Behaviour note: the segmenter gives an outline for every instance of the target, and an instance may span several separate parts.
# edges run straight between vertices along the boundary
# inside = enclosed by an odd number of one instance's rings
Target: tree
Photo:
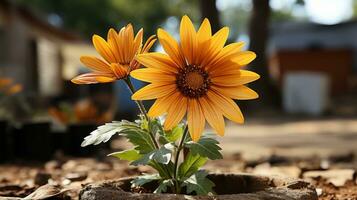
[[[269,24],[271,13],[271,9],[269,5],[269,0],[252,0],[253,6],[251,13],[251,16],[249,24],[249,33],[250,41],[249,50],[253,51],[257,54],[257,58],[253,61],[250,67],[254,71],[261,75],[260,80],[256,81],[252,86],[258,90],[260,94],[260,102],[266,105],[272,105],[277,99],[276,91],[271,82],[269,76],[268,68],[268,64],[266,56],[266,49],[269,36]]]
[[[146,36],[156,33],[156,28],[160,25],[171,15],[169,7],[172,6],[165,0],[137,0],[133,1],[129,0],[62,0],[58,1],[38,0],[15,0],[19,5],[23,5],[29,7],[42,18],[47,19],[51,16],[57,16],[62,22],[63,28],[82,34],[86,38],[90,38],[94,34],[98,34],[105,37],[107,32],[110,27],[116,28],[120,28],[128,23],[132,23],[137,31],[141,27],[144,27]]]
[[[216,6],[216,0],[200,0],[200,1],[201,19],[208,18],[210,21],[213,32],[215,32],[219,30],[221,28],[219,16],[219,12]]]

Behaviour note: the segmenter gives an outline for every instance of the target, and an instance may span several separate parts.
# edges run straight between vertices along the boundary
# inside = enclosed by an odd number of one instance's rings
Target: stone
[[[356,177],[356,171],[353,169],[329,169],[331,170],[321,171],[323,170],[311,171],[305,172],[303,175],[304,178],[316,178],[320,177],[324,179],[326,179],[327,182],[331,183],[335,186],[339,187],[344,185],[347,181],[351,180],[353,181]]]
[[[51,174],[46,172],[42,172],[40,171],[38,172],[37,172],[35,176],[34,181],[35,184],[40,186],[43,185],[47,184],[49,179],[51,178]]]
[[[35,191],[29,195],[22,199],[27,200],[35,200],[46,199],[63,196],[64,193],[68,191],[68,189],[64,189],[58,186],[50,185],[47,184],[40,187]]]
[[[268,163],[262,163],[264,164],[257,165],[252,171],[253,174],[269,176],[277,176],[286,177],[297,178],[299,177],[301,173],[301,169],[299,167],[293,166],[272,166]]]
[[[203,200],[255,200],[267,199],[272,200],[316,200],[318,199],[315,188],[308,182],[297,179],[262,176],[258,176],[249,174],[210,174],[209,177],[216,185],[214,189],[217,195],[209,196],[200,196],[180,195],[170,194],[134,193],[130,192],[130,182],[134,178],[123,178],[116,181],[110,181],[99,183],[90,184],[84,187],[81,191],[79,197],[80,200],[105,200],[109,199],[114,200],[124,200],[128,199],[135,200],[159,200],[163,199],[170,200],[186,200],[188,199]],[[146,186],[149,188],[154,187],[154,184]]]
[[[70,173],[65,176],[65,178],[71,181],[71,182],[82,181],[86,179],[87,179],[88,175],[86,172],[78,172],[76,173]]]
[[[321,196],[323,192],[322,188],[316,188],[316,192],[318,196]]]

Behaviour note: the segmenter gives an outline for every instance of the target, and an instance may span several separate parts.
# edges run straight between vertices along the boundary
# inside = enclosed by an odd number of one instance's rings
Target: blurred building
[[[333,94],[342,94],[354,88],[357,75],[357,21],[350,21],[334,25],[324,25],[307,22],[289,22],[274,24],[271,29],[270,48],[271,57],[270,55],[271,72],[274,78],[278,79],[281,84],[285,73],[299,71],[324,73],[328,76],[330,83],[330,92]]]
[[[4,0],[0,0],[0,73],[5,76],[10,76],[23,85],[25,94],[29,95],[54,96],[62,93],[63,83],[63,65],[68,62],[64,56],[63,49],[66,44],[71,44],[79,41],[77,36],[52,25],[46,21],[41,19],[25,8],[15,5],[8,1]]]
[[[309,22],[291,22],[291,21],[272,25],[270,42],[269,46],[270,60],[270,71],[271,75],[282,89],[283,103],[285,110],[295,112],[300,112],[314,114],[321,114],[328,109],[335,97],[340,96],[353,95],[357,94],[357,21],[351,21],[333,25],[326,25],[316,24]]]

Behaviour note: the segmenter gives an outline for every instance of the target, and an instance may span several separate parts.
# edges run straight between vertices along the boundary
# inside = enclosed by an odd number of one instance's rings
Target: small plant
[[[153,35],[142,48],[142,28],[134,38],[133,28],[130,24],[123,28],[117,33],[113,28],[109,31],[107,41],[98,36],[93,36],[93,44],[104,60],[93,57],[85,56],[81,57],[81,61],[94,71],[77,77],[71,81],[78,84],[103,83],[121,80],[126,83],[141,113],[139,118],[136,122],[124,121],[116,121],[100,126],[84,139],[82,146],[95,145],[109,141],[113,135],[118,134],[125,137],[133,144],[134,148],[109,154],[120,159],[130,161],[132,166],[148,165],[156,170],[158,174],[145,174],[132,181],[132,187],[141,187],[150,182],[154,181],[159,185],[153,193],[168,193],[206,195],[213,193],[214,183],[207,178],[208,173],[200,168],[209,160],[222,159],[219,143],[212,134],[202,135],[206,121],[216,131],[218,135],[223,136],[225,127],[224,117],[238,123],[244,123],[243,115],[233,99],[244,100],[257,98],[258,94],[244,85],[258,79],[259,75],[253,72],[240,69],[255,59],[255,53],[248,51],[241,51],[244,44],[240,42],[224,46],[230,31],[226,26],[212,36],[209,20],[205,19],[197,32],[189,18],[185,16],[181,19],[180,32],[181,42],[176,41],[164,29],[158,29],[157,36],[166,54],[148,51],[155,41]],[[151,83],[136,92],[131,82],[131,77]],[[157,99],[148,112],[141,101],[150,99]],[[141,64],[147,68],[138,69]]]

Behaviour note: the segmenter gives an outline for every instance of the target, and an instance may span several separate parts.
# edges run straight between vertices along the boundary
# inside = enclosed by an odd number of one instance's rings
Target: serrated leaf
[[[158,119],[153,119],[152,121],[151,119],[149,126],[149,130],[156,135],[157,134],[163,135],[163,130],[162,125]]]
[[[189,194],[194,192],[195,193],[198,195],[206,195],[213,192],[213,189],[212,189],[215,185],[212,181],[207,178],[207,174],[208,175],[204,170],[203,172],[202,170],[197,172],[185,180],[183,181],[182,186],[186,186],[187,193]]]
[[[184,127],[181,125],[177,125],[177,126],[172,129],[173,130],[167,131],[166,130],[165,135],[168,140],[168,141],[173,142],[177,141],[178,139],[182,137],[184,131]]]
[[[84,138],[84,140],[81,145],[83,147],[90,145],[97,145],[103,142],[105,143],[106,142],[115,134],[123,130],[122,124],[124,123],[122,122],[114,121],[110,123],[106,123],[105,125],[100,126],[95,130],[91,132],[88,136]]]
[[[142,186],[147,183],[151,182],[152,181],[159,180],[162,178],[158,175],[160,174],[146,174],[142,175],[131,181],[132,187]]]
[[[172,180],[165,180],[161,182],[158,187],[153,193],[163,193],[167,192],[167,190],[168,188],[173,186],[174,185]]]
[[[169,162],[168,164],[163,164],[155,162],[151,162],[147,164],[157,170],[162,178],[167,179],[171,178],[173,176],[174,166],[173,162]]]
[[[192,153],[188,153],[187,156],[182,164],[180,165],[179,170],[179,177],[182,179],[186,177],[190,177],[191,175],[195,173],[206,163],[207,159],[206,157],[202,157],[198,154],[193,155]]]
[[[153,159],[159,163],[166,164],[168,164],[170,162],[172,155],[172,148],[173,146],[169,143],[163,146],[158,150],[156,152],[153,156]]]
[[[170,149],[172,146],[172,145],[168,143],[160,148],[161,149],[151,151],[151,152],[145,154],[139,159],[131,163],[134,165],[145,165],[149,163],[151,161],[155,161],[159,163],[166,164],[167,164],[170,162],[172,155],[172,150]]]
[[[139,151],[140,154],[144,154],[149,153],[155,149],[155,147],[150,136],[148,132],[139,128],[129,128],[124,131],[123,131],[119,134],[125,137],[135,146],[134,148]]]
[[[131,165],[137,166],[140,165],[145,165],[149,164],[149,163],[152,159],[152,158],[155,153],[155,151],[152,151],[152,152],[145,154],[140,158],[132,162]]]
[[[218,159],[222,159],[223,157],[221,153],[220,152],[221,148],[217,145],[220,143],[216,140],[212,138],[205,137],[201,137],[201,139],[197,142],[190,141],[185,144],[186,147],[190,149],[190,151],[193,155],[198,154],[203,157],[206,157],[212,160]]]
[[[140,159],[142,157],[137,150],[133,149],[129,149],[131,150],[126,150],[118,152],[115,152],[108,155],[109,156],[113,156],[119,159],[128,161],[132,161]]]

